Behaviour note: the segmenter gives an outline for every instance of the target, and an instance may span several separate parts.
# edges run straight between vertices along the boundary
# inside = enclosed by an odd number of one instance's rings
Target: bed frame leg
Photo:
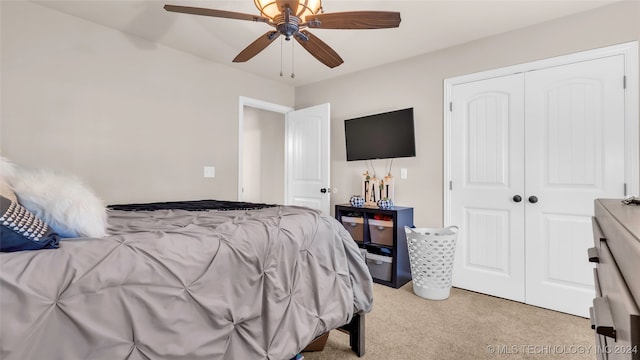
[[[341,328],[349,333],[350,339],[350,346],[353,351],[360,357],[364,356],[365,352],[365,314],[355,314],[352,319],[350,323],[341,327]]]

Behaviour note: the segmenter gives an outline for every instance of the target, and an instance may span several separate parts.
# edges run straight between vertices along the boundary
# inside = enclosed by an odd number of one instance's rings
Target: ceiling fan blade
[[[354,11],[352,12],[344,12],[326,13],[306,16],[304,21],[309,23],[308,26],[312,28],[329,29],[371,29],[392,28],[399,27],[401,19],[399,12],[375,11]],[[316,20],[320,23],[315,22]]]
[[[331,68],[338,66],[344,62],[342,58],[330,47],[316,36],[305,30],[300,32],[309,39],[305,41],[298,36],[294,36],[297,42],[319,61]]]
[[[233,60],[233,62],[245,62],[249,60],[263,50],[277,38],[281,35],[276,31],[269,31],[262,35],[253,42],[238,54]]]
[[[171,5],[165,5],[164,8],[166,11],[189,14],[206,16],[224,18],[233,19],[254,21],[265,22],[269,22],[268,18],[256,15],[235,12],[220,10],[203,8],[183,6]]]

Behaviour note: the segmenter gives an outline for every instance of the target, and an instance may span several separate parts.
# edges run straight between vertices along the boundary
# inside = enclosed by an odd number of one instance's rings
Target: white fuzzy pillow
[[[18,198],[18,202],[47,224],[62,237],[102,237],[106,235],[107,218],[105,205],[78,177],[57,173],[47,170],[31,170],[19,168],[14,171],[13,176],[7,178]]]

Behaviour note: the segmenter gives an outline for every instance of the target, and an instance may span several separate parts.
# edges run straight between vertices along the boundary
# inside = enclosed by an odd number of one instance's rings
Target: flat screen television
[[[382,159],[405,157],[416,157],[414,126],[413,108],[399,110],[361,117],[345,120],[346,161]]]

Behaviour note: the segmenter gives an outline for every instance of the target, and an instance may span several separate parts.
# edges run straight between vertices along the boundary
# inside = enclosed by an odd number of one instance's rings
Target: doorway
[[[280,204],[285,204],[286,185],[285,176],[285,124],[286,114],[294,110],[293,108],[246,97],[239,97],[238,179],[238,201]]]
[[[304,206],[320,210],[325,215],[330,215],[330,104],[326,103],[297,110],[283,106],[240,96],[239,103],[238,175],[238,201],[265,202],[288,205]]]
[[[284,177],[285,171],[284,167],[285,153],[285,118],[283,114],[253,107],[245,106],[243,128],[244,135],[243,152],[243,201],[256,203],[285,204]]]

